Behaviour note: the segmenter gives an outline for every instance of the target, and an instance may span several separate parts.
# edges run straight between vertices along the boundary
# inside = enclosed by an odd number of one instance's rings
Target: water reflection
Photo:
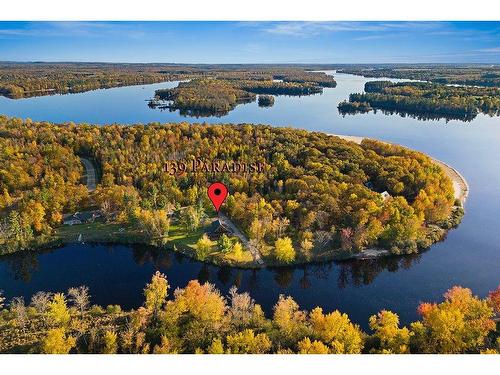
[[[453,115],[444,115],[429,113],[416,113],[407,111],[399,110],[394,110],[380,109],[372,108],[373,113],[376,114],[380,112],[388,116],[394,115],[396,114],[403,118],[410,118],[422,121],[438,121],[443,120],[447,123],[453,120],[457,120],[469,123],[477,117],[477,114]],[[349,109],[344,109],[338,108],[338,111],[341,116],[345,118],[345,116],[350,115],[354,115],[366,113],[371,110],[359,109],[361,110]],[[497,115],[497,113],[488,113],[488,115],[493,116]]]
[[[108,244],[98,245],[69,245],[58,249],[54,249],[37,252],[27,252],[8,255],[0,258],[0,267],[9,271],[3,272],[2,287],[8,290],[9,281],[21,281],[27,284],[31,283],[34,277],[46,279],[57,278],[58,276],[40,265],[42,257],[44,262],[53,261],[57,262],[59,271],[63,274],[68,267],[78,266],[72,256],[59,257],[59,253],[67,253],[76,250],[70,249],[76,246],[79,252],[87,252],[86,263],[107,264],[103,272],[108,272],[111,267],[117,270],[124,264],[123,250],[130,252],[131,263],[138,269],[144,268],[166,272],[172,269],[182,269],[179,265],[184,264],[195,266],[196,272],[191,273],[191,278],[195,278],[202,282],[212,282],[226,290],[233,286],[241,287],[243,279],[247,279],[250,289],[273,287],[268,285],[262,285],[259,277],[259,273],[271,273],[276,287],[282,289],[296,288],[303,289],[308,289],[315,285],[315,281],[325,280],[337,273],[337,286],[342,289],[351,286],[357,287],[372,283],[382,271],[396,272],[400,269],[408,269],[420,259],[421,255],[412,255],[363,260],[356,260],[276,268],[261,270],[249,270],[232,268],[225,266],[221,267],[199,262],[178,253],[148,246],[137,245],[125,246]],[[103,269],[96,268],[92,270],[87,270],[86,274],[98,280]],[[73,285],[80,285],[83,281],[73,276]],[[85,253],[78,253],[78,259],[85,257]]]
[[[31,252],[27,252],[24,254],[17,254],[9,256],[5,256],[5,259],[0,260],[6,263],[7,267],[11,273],[14,280],[20,280],[26,283],[30,282],[32,278],[32,274],[36,273],[39,269],[38,256],[36,253]]]
[[[413,255],[384,257],[376,259],[355,260],[338,263],[340,270],[337,281],[338,287],[342,289],[350,285],[358,287],[364,285],[368,285],[375,281],[376,277],[384,271],[395,272],[401,269],[408,269],[413,265],[419,262],[422,254],[411,254]]]
[[[215,117],[219,118],[225,116],[235,108],[224,111],[220,111],[204,109],[190,109],[178,108],[173,106],[169,104],[160,104],[153,101],[148,101],[148,107],[154,110],[157,110],[161,112],[166,111],[173,113],[178,112],[180,116],[185,117],[192,117],[196,118],[207,117]],[[250,102],[245,102],[241,103],[251,103]]]

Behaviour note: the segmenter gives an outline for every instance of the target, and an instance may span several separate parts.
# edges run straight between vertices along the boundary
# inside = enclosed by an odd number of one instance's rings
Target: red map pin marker
[[[228,194],[228,190],[226,186],[222,183],[218,182],[212,184],[208,187],[208,191],[207,191],[209,199],[211,200],[216,210],[216,212],[219,212],[219,210],[222,204],[225,200]]]

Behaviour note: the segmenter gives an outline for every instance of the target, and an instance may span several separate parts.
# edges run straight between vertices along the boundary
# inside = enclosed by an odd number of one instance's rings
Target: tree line
[[[103,64],[1,64],[0,69],[0,95],[13,99],[54,94],[58,93],[62,94],[83,92],[98,89],[132,85],[148,84],[174,80],[185,79],[187,74],[173,70],[167,73],[161,73],[154,69],[131,65]]]
[[[333,77],[319,72],[305,71],[306,67],[285,66],[205,65],[133,64],[81,63],[0,63],[0,95],[14,99],[59,93],[63,94],[81,92],[98,89],[132,85],[138,85],[169,81],[199,78],[213,78],[247,80],[267,80],[280,79],[286,82],[292,82],[324,87],[335,87],[336,83]]]
[[[123,311],[119,305],[110,305],[105,308],[91,304],[90,290],[84,286],[69,289],[67,294],[40,292],[33,295],[29,304],[20,296],[7,302],[0,292],[0,353],[43,353],[52,354],[87,353],[174,354],[178,353],[237,354],[263,354],[268,353],[291,354],[339,354],[376,353],[391,354],[427,353],[441,354],[468,353],[500,354],[500,330],[498,320],[500,313],[500,286],[483,299],[473,295],[470,289],[456,286],[446,291],[443,302],[435,303],[422,302],[417,309],[420,319],[405,326],[401,326],[398,314],[384,309],[368,318],[370,333],[365,332],[344,313],[337,310],[329,312],[317,307],[309,311],[303,310],[292,297],[280,295],[273,309],[272,317],[266,317],[260,305],[247,293],[241,293],[233,286],[226,297],[211,284],[192,280],[187,285],[172,292],[166,276],[157,271],[144,289],[144,304],[136,310]]]
[[[445,66],[435,65],[406,65],[402,66],[362,66],[342,67],[336,72],[359,75],[371,78],[384,78],[384,77],[425,81],[442,84],[478,86],[489,87],[500,87],[500,66],[472,65],[467,66],[453,65]]]
[[[349,95],[349,101],[340,102],[338,108],[341,113],[366,112],[372,109],[379,109],[403,113],[420,114],[427,114],[444,117],[450,119],[459,119],[465,121],[469,121],[477,116],[480,112],[492,115],[500,115],[500,88],[469,87],[461,86],[448,86],[440,84],[421,82],[406,82],[394,83],[387,81],[374,81],[365,83],[365,93],[354,93]]]

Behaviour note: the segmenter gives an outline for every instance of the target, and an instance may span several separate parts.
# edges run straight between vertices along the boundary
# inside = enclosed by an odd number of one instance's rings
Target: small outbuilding
[[[64,225],[75,225],[82,224],[81,220],[78,219],[72,216],[69,217],[64,219],[63,222]]]
[[[382,197],[384,201],[392,197],[391,196],[387,191],[385,191],[379,194],[382,196]]]

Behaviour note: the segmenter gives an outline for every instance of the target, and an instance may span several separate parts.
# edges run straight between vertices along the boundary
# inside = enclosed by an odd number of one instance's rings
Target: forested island
[[[365,84],[365,93],[354,93],[349,95],[349,100],[339,103],[338,108],[341,113],[348,113],[367,112],[373,109],[378,109],[397,112],[403,114],[413,114],[437,118],[456,119],[464,121],[469,121],[476,117],[479,112],[495,116],[500,115],[500,88],[475,87],[471,86],[453,86],[424,82],[406,82],[394,83],[387,81],[372,81]]]
[[[500,87],[500,66],[496,65],[465,65],[425,64],[404,64],[398,65],[396,64],[384,66],[385,65],[356,65],[345,67],[340,67],[336,72],[359,75],[370,78],[381,78],[385,77],[392,78],[426,81],[443,84],[456,85],[464,85],[494,87]]]
[[[180,82],[177,87],[170,89],[162,89],[156,90],[154,99],[149,102],[150,107],[168,108],[172,110],[180,110],[181,114],[192,116],[223,116],[240,104],[256,101],[256,94],[260,94],[259,99],[259,106],[271,106],[275,100],[269,95],[281,95],[300,96],[321,93],[323,87],[335,87],[335,81],[332,76],[321,73],[294,72],[286,75],[278,74],[252,74],[244,73],[238,74],[234,73],[215,74],[211,77],[194,79],[187,82]]]
[[[270,107],[274,105],[274,97],[271,95],[264,95],[260,94],[258,100],[258,105],[262,107]]]
[[[144,289],[144,304],[136,310],[123,311],[119,305],[109,305],[105,308],[92,304],[91,291],[85,286],[70,288],[66,294],[41,291],[33,295],[29,304],[21,296],[5,302],[0,290],[0,353],[39,353],[54,354],[83,353],[170,354],[182,353],[213,354],[263,354],[268,353],[291,354],[350,354],[367,353],[380,354],[441,353],[445,354],[466,353],[500,354],[500,332],[498,318],[500,314],[500,286],[483,299],[473,295],[470,289],[456,286],[444,293],[444,301],[437,303],[423,302],[418,306],[419,320],[401,327],[398,314],[385,309],[369,317],[369,333],[365,332],[344,313],[337,310],[329,312],[317,307],[310,311],[302,310],[292,297],[281,295],[274,306],[272,316],[266,317],[260,305],[247,293],[239,293],[236,287],[231,288],[228,296],[224,296],[211,284],[192,280],[184,287],[172,291],[166,276],[157,271]]]
[[[365,139],[360,145],[321,133],[259,125],[217,125],[157,124],[126,126],[99,126],[34,122],[2,116],[0,120],[0,247],[3,254],[73,241],[81,234],[86,241],[147,243],[176,250],[203,261],[241,266],[283,265],[350,257],[370,248],[384,248],[395,254],[414,253],[443,238],[447,229],[459,224],[463,212],[460,202],[455,201],[452,183],[440,167],[425,155],[402,147]],[[190,161],[194,159],[262,163],[265,167],[261,173],[165,173],[165,164],[170,160]],[[206,194],[206,187],[213,181],[221,181],[229,187],[230,195],[221,210],[228,219],[221,226],[235,226],[243,233],[238,236],[234,229],[214,239],[209,234],[217,218]],[[91,192],[82,183],[83,168],[80,157],[94,161],[101,178],[96,190]],[[67,216],[78,211],[98,212],[99,219],[87,225],[64,225]]]

